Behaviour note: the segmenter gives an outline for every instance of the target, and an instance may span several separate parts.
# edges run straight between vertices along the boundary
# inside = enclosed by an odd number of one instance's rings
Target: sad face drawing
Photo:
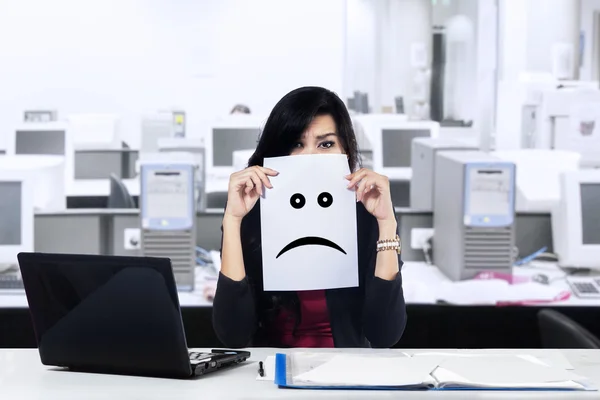
[[[354,192],[347,189],[347,182],[343,177],[348,174],[347,158],[342,155],[309,155],[272,158],[265,160],[265,166],[277,170],[279,175],[271,180],[273,187],[261,201],[261,218],[264,290],[315,290],[358,286],[358,274],[356,219],[356,202]]]

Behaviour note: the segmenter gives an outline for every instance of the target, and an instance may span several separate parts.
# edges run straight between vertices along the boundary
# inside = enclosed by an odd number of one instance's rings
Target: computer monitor
[[[207,171],[210,177],[214,179],[228,178],[234,171],[234,159],[233,155],[234,151],[243,150],[255,150],[258,141],[262,123],[261,119],[248,115],[232,115],[232,116],[213,122],[206,138],[207,158]]]
[[[32,195],[35,210],[44,211],[60,211],[66,209],[66,190],[64,157],[60,156],[22,155],[7,156],[0,157],[0,171],[10,172],[11,171],[19,172],[31,178],[35,189]]]
[[[372,115],[354,116],[355,123],[359,124],[371,144],[373,155],[373,169],[377,172],[385,175],[394,180],[410,180],[412,176],[411,167],[411,156],[412,142],[414,138],[429,137],[436,138],[439,134],[439,123],[432,121],[415,121],[407,120],[406,116],[394,114],[382,114],[378,115]]]
[[[118,133],[120,121],[119,115],[113,114],[71,114],[68,119],[75,149],[79,150],[82,149],[113,149],[120,148],[121,144]]]
[[[68,183],[74,180],[74,151],[71,132],[68,124],[61,122],[51,122],[47,123],[26,123],[16,127],[14,135],[9,139],[7,155],[54,156],[60,156],[64,157],[64,166],[65,182]]]
[[[560,201],[552,212],[552,228],[554,252],[558,254],[559,266],[567,268],[586,268],[600,270],[600,170],[581,170],[562,173],[560,179]]]
[[[33,197],[34,187],[31,178],[26,174],[21,171],[7,170],[0,170],[0,266],[17,264],[17,254],[21,252],[28,252],[33,251],[34,245],[34,220]]]

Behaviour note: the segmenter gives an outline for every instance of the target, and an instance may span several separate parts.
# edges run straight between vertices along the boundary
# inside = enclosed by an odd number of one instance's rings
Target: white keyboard
[[[577,297],[584,299],[596,299],[600,298],[600,276],[570,276],[566,279],[573,292]]]

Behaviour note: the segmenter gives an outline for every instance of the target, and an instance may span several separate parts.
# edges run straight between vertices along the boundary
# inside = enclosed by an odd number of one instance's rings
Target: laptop
[[[176,378],[186,378],[202,375],[241,363],[250,357],[250,353],[245,351],[213,350],[209,353],[188,352],[175,281],[170,259],[162,258],[32,253],[19,253],[18,260],[35,332],[41,361],[45,365],[62,367],[76,371]]]

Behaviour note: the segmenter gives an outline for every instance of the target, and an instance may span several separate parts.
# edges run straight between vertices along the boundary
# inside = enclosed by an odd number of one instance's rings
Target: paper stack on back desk
[[[434,355],[405,357],[396,355],[366,354],[296,353],[296,354],[276,354],[275,383],[281,387],[290,387],[304,389],[369,389],[414,390],[442,389],[461,390],[593,390],[588,384],[587,379],[565,369],[548,365],[533,356],[509,355],[495,355],[475,357],[457,357],[442,355]]]
[[[504,280],[498,279],[474,279],[457,282],[446,282],[440,285],[436,294],[437,299],[451,304],[464,305],[480,304],[481,305],[547,303],[564,300],[566,294],[568,299],[568,292],[559,287],[533,282],[511,284]]]

